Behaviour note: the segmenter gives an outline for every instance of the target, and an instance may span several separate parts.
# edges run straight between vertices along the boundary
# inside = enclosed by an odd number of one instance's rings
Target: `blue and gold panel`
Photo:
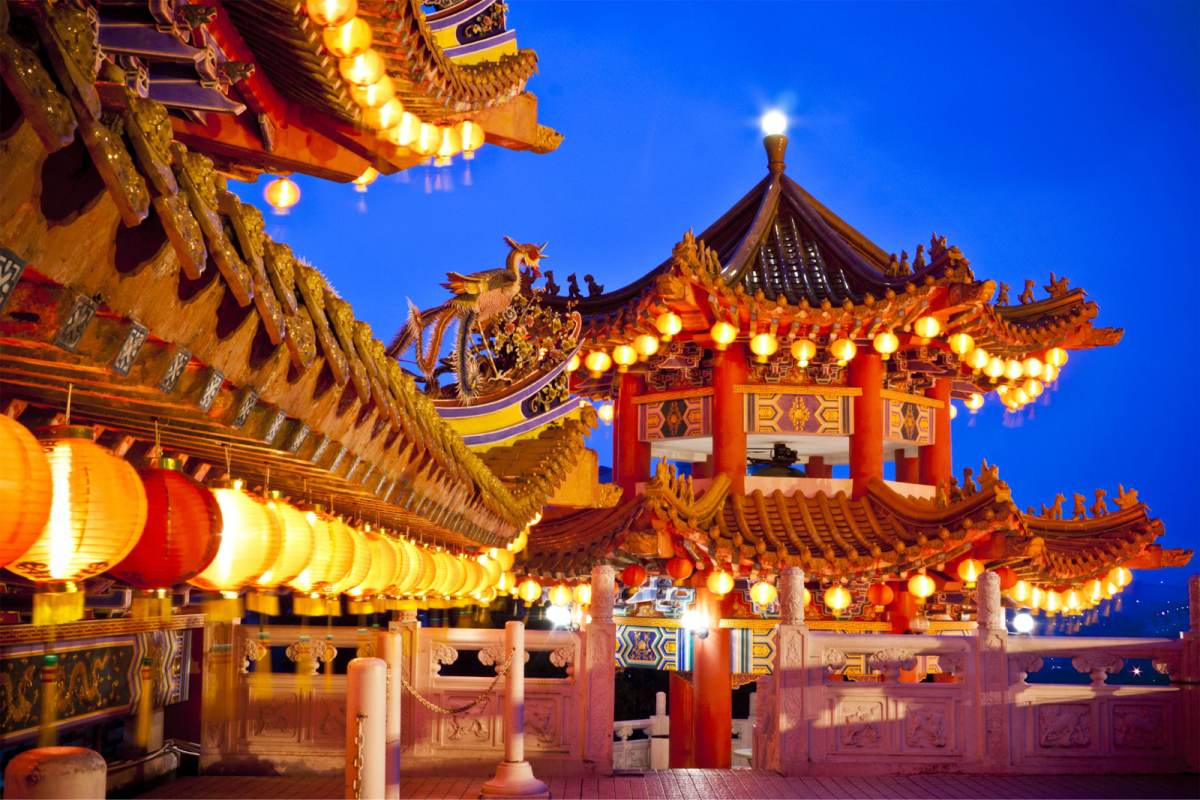
[[[913,402],[889,398],[885,398],[883,402],[884,436],[886,440],[926,446],[933,443],[932,426],[932,417],[934,410],[930,407]]]
[[[806,393],[747,393],[746,432],[763,434],[848,435],[851,431],[851,410],[852,398],[849,394],[833,393],[828,394]]]
[[[639,439],[644,442],[702,437],[711,436],[711,396],[694,396],[692,397],[678,397],[658,401],[646,402],[639,405]]]
[[[730,631],[731,672],[738,673],[771,674],[776,649],[775,640],[775,627],[766,629],[756,628],[736,628]]]

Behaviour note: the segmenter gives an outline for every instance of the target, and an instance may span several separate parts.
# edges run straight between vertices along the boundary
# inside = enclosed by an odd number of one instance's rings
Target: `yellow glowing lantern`
[[[1032,399],[1041,395],[1044,390],[1044,386],[1041,381],[1034,378],[1029,378],[1022,383],[1021,387],[1028,397]]]
[[[371,27],[361,18],[354,17],[342,25],[326,27],[323,33],[323,37],[326,48],[332,55],[338,58],[352,58],[362,54],[370,48],[373,37]]]
[[[983,562],[972,558],[968,558],[961,561],[957,568],[957,573],[960,578],[969,587],[973,586],[976,582],[979,576],[985,569]]]
[[[589,372],[590,377],[594,379],[600,378],[603,373],[611,366],[611,359],[607,353],[602,350],[594,350],[587,355],[583,361]]]
[[[1012,403],[1018,406],[1022,406],[1029,402],[1030,398],[1023,388],[1017,388],[1005,394],[1005,399],[1007,400],[1011,398]]]
[[[40,515],[45,521],[39,535],[28,544],[8,568],[19,575],[36,582],[40,588],[34,599],[34,625],[73,622],[83,617],[83,595],[76,583],[97,575],[118,564],[136,546],[145,526],[148,511],[145,489],[134,467],[93,442],[93,428],[77,426],[56,426],[39,429],[36,434],[49,471],[51,494],[48,515]],[[6,450],[0,455],[1,471],[9,473],[19,466],[17,453]],[[4,516],[18,516],[25,498],[18,499],[16,508],[5,507]]]
[[[592,589],[590,585],[586,583],[576,586],[573,592],[573,598],[576,604],[583,606],[590,605],[592,600]]]
[[[913,322],[913,331],[919,336],[927,339],[935,337],[941,332],[941,324],[936,318],[930,317],[922,317]]]
[[[572,373],[578,370],[581,364],[581,360],[579,355],[576,351],[571,357],[566,367],[567,373]]]
[[[496,599],[498,595],[498,590],[494,587],[486,587],[477,594],[477,599],[480,605],[485,607],[491,605]]]
[[[1050,614],[1056,613],[1063,608],[1063,599],[1061,594],[1055,590],[1048,590],[1045,595],[1044,606],[1045,610]]]
[[[1057,379],[1059,372],[1058,368],[1051,364],[1044,364],[1041,379],[1044,383],[1052,383]]]
[[[6,415],[0,414],[0,506],[4,510],[0,517],[0,568],[20,558],[39,538],[49,517],[52,500],[52,478],[45,452],[35,437],[27,428]]]
[[[1024,375],[1029,378],[1039,378],[1044,368],[1044,364],[1035,357],[1031,356],[1022,361],[1022,367]]]
[[[1033,586],[1030,591],[1027,603],[1031,609],[1038,609],[1044,606],[1046,597],[1046,593],[1041,587]]]
[[[993,379],[997,379],[1004,374],[1005,368],[1004,361],[997,357],[990,357],[983,369],[984,374]]]
[[[313,530],[313,545],[312,556],[307,567],[294,579],[286,584],[297,590],[293,595],[293,612],[302,616],[322,616],[327,612],[324,595],[328,595],[334,585],[345,577],[351,568],[353,559],[353,543],[350,539],[350,529],[338,520],[325,514],[321,505],[316,505],[304,513],[305,519]]]
[[[1104,591],[1100,580],[1094,579],[1086,581],[1083,587],[1083,595],[1087,601],[1094,603],[1098,602],[1104,598]]]
[[[383,75],[377,82],[367,86],[361,86],[350,84],[351,99],[358,105],[365,108],[376,108],[382,106],[394,97],[395,92],[394,85],[389,76]]]
[[[824,605],[836,614],[839,614],[849,607],[852,601],[852,596],[849,590],[839,584],[831,587],[824,592],[823,599]]]
[[[598,411],[598,415],[603,422],[610,423],[614,417],[614,406],[610,403],[606,403],[601,405]]]
[[[279,516],[269,510],[265,504],[245,491],[245,482],[240,480],[223,480],[208,485],[220,507],[224,525],[221,543],[216,557],[207,568],[188,582],[206,591],[221,593],[223,600],[210,607],[216,617],[228,617],[238,616],[236,596],[240,590],[254,583],[270,570],[277,560],[283,543],[283,529]]]
[[[751,338],[749,345],[750,349],[755,355],[755,361],[761,364],[765,364],[768,360],[778,349],[778,341],[776,337],[769,333],[760,333]]]
[[[972,413],[974,413],[984,406],[984,400],[983,396],[977,393],[971,393],[965,403]]]
[[[415,138],[408,146],[413,151],[424,156],[434,155],[442,145],[442,128],[422,122]]]
[[[1063,594],[1063,605],[1066,611],[1071,612],[1079,612],[1083,607],[1084,603],[1084,599],[1082,594],[1079,590],[1072,587]]]
[[[855,357],[858,348],[850,338],[836,339],[830,346],[830,352],[833,357],[837,359],[839,366],[844,366]]]
[[[400,559],[400,572],[393,590],[396,595],[410,595],[415,587],[420,583],[425,565],[417,547],[402,537],[397,543]]]
[[[951,420],[956,419],[958,415],[957,406],[952,402],[950,406],[950,416]]]
[[[435,166],[446,166],[450,164],[452,157],[462,151],[462,142],[461,137],[457,129],[453,127],[441,128],[442,140],[440,145],[436,153],[437,157],[435,161]]]
[[[434,586],[440,579],[438,574],[439,564],[434,558],[434,552],[427,547],[423,546],[416,549],[424,566],[419,580],[410,593],[421,598],[430,594]]]
[[[727,570],[714,570],[707,578],[706,584],[709,591],[718,596],[722,596],[731,591],[734,585],[734,578]]]
[[[637,336],[633,342],[633,348],[637,353],[640,360],[645,360],[656,353],[659,347],[659,342],[658,338],[651,334],[644,333]]]
[[[1115,586],[1122,589],[1130,584],[1132,580],[1132,574],[1130,570],[1122,566],[1119,566],[1112,569],[1107,575],[1107,580]]]
[[[671,311],[667,311],[657,317],[655,321],[655,326],[662,337],[662,341],[669,342],[682,330],[682,321],[680,316]]]
[[[775,586],[764,580],[760,580],[751,587],[750,591],[750,595],[752,599],[758,606],[763,607],[768,606],[776,600],[777,596],[777,590]]]
[[[352,58],[344,58],[339,60],[339,71],[342,77],[349,83],[360,86],[368,86],[376,83],[385,75],[385,65],[382,58],[376,51],[370,49]]]
[[[518,596],[527,603],[532,603],[541,599],[543,590],[541,584],[536,580],[532,578],[528,578],[519,585],[517,592]]]
[[[313,22],[320,26],[341,26],[356,16],[357,12],[357,0],[307,0],[306,9],[308,15]]]
[[[508,546],[512,553],[516,554],[522,552],[528,544],[528,528],[524,528],[518,535]],[[531,525],[536,523],[534,521]]]
[[[332,587],[330,594],[341,594],[359,586],[367,577],[372,562],[372,550],[370,541],[362,532],[347,524],[337,520],[349,530],[350,535],[348,540],[351,544],[353,554],[350,569],[344,578]]]
[[[978,347],[974,347],[966,356],[965,360],[968,366],[976,371],[982,370],[990,363],[991,358],[985,349]]]
[[[549,591],[549,599],[552,604],[556,606],[567,606],[572,600],[572,593],[570,588],[563,584],[558,584]]]
[[[474,154],[483,144],[485,140],[485,131],[477,122],[469,121],[460,122],[456,127],[461,143],[464,159],[469,160],[474,159]]]
[[[497,589],[502,592],[509,593],[513,592],[516,585],[516,579],[514,574],[509,571],[504,571],[501,575],[499,580],[496,585]]]
[[[1022,377],[1024,373],[1021,362],[1014,359],[1007,359],[1004,363],[1004,369],[1003,373],[1004,377],[1010,380],[1016,380]]]
[[[264,197],[273,208],[277,214],[287,214],[289,209],[300,200],[300,190],[297,184],[285,177],[279,177],[268,185],[264,191]]]
[[[484,586],[495,585],[503,571],[498,560],[492,557],[486,552],[479,555],[477,560],[484,572]]]
[[[1025,580],[1019,580],[1008,590],[1008,596],[1017,603],[1028,604],[1032,594],[1032,588]]]
[[[951,351],[958,355],[963,356],[971,352],[974,348],[974,339],[969,334],[963,333],[958,333],[950,336],[947,341]]]
[[[724,320],[719,320],[710,327],[710,334],[714,342],[715,348],[719,351],[724,351],[736,338],[738,334],[738,329],[730,323]]]
[[[1060,347],[1054,347],[1047,351],[1045,355],[1045,362],[1059,368],[1066,364],[1068,359],[1068,354],[1066,350]]]
[[[624,373],[628,371],[628,367],[638,361],[638,353],[633,347],[625,344],[621,344],[614,348],[612,356],[613,361],[617,364],[617,372]]]
[[[502,573],[511,569],[513,565],[515,557],[514,553],[505,548],[492,548],[489,552],[489,556],[497,561]]]
[[[369,603],[368,599],[383,592],[391,583],[398,561],[394,549],[390,547],[391,542],[377,531],[373,531],[368,528],[358,532],[366,546],[368,568],[361,581],[345,590],[350,599],[349,609],[350,613],[373,613],[374,607]]]
[[[811,340],[806,338],[794,340],[790,348],[792,357],[797,361],[800,367],[806,367],[812,359],[816,356],[817,350],[816,344]]]
[[[436,552],[435,558],[439,563],[439,569],[442,579],[433,587],[433,593],[446,597],[452,596],[462,585],[465,581],[466,575],[459,559],[446,552]]]
[[[918,604],[924,604],[925,600],[936,591],[936,585],[932,578],[925,574],[923,567],[920,572],[909,579],[907,586],[910,593],[918,599]]]
[[[368,167],[365,172],[353,181],[356,191],[361,192],[367,192],[366,188],[378,178],[378,171],[372,167]]]
[[[363,111],[363,121],[366,126],[375,130],[384,131],[399,126],[404,112],[403,107],[399,100],[394,97],[377,108],[368,108]]]
[[[873,340],[873,348],[882,355],[882,360],[888,360],[891,354],[895,352],[899,346],[899,340],[897,336],[889,330],[885,330],[876,335]]]
[[[399,124],[383,133],[385,139],[395,145],[407,148],[411,148],[416,141],[420,134],[423,123],[414,115],[406,111],[401,114]]]
[[[803,602],[805,607],[810,606],[813,600],[813,596],[811,592],[806,588],[804,588],[803,593]]]
[[[270,512],[278,515],[282,533],[282,539],[278,557],[269,570],[255,581],[255,585],[262,587],[290,585],[309,567],[316,546],[314,529],[306,514],[283,500],[281,491],[273,490],[267,492],[266,506]]]

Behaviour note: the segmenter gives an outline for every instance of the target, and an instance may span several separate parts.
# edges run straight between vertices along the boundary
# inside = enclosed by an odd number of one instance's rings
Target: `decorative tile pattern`
[[[295,455],[306,440],[311,430],[309,424],[302,424],[295,432],[291,438],[287,446],[288,453]]]
[[[112,369],[114,373],[123,376],[127,376],[138,357],[148,337],[148,330],[143,326],[135,322],[131,324],[130,329],[114,361]]]
[[[70,353],[74,353],[88,326],[92,320],[98,307],[97,302],[88,297],[79,294],[66,321],[56,337],[55,346]]]
[[[211,407],[224,380],[224,374],[219,370],[210,367],[209,377],[208,378],[198,404],[200,410],[207,412]]]
[[[7,249],[0,248],[0,312],[3,312],[7,302],[24,271],[26,262]]]
[[[287,414],[284,410],[280,409],[276,413],[263,440],[268,444],[273,444],[287,418]]]
[[[247,390],[237,414],[233,422],[233,427],[240,430],[245,424],[258,402],[258,396],[256,391],[252,390]]]
[[[158,386],[158,390],[166,394],[172,394],[181,376],[191,357],[191,352],[184,348],[178,348]]]

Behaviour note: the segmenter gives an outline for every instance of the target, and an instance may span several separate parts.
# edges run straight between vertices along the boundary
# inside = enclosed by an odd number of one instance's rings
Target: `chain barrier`
[[[361,800],[363,784],[363,778],[362,776],[364,763],[362,753],[365,742],[364,737],[364,726],[366,715],[360,711],[357,716],[357,733],[355,738],[356,754],[355,758],[352,764],[355,770],[355,778],[352,785],[353,792],[355,800]]]
[[[466,712],[483,702],[494,689],[497,683],[507,672],[517,652],[514,648],[503,666],[487,689],[471,702],[463,706],[452,708],[445,708],[435,705],[418,694],[401,675],[401,682],[404,688],[419,702],[427,708],[436,713],[451,715],[458,715]]]

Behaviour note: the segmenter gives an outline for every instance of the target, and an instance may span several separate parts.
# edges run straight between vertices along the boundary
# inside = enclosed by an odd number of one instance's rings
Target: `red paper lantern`
[[[1002,591],[1007,591],[1016,585],[1020,579],[1016,572],[1012,569],[1008,567],[999,567],[993,571],[999,576],[1000,582],[1000,587]]]
[[[881,607],[889,605],[893,600],[895,595],[893,589],[885,584],[881,583],[870,586],[867,592],[868,599],[874,606]]]
[[[214,560],[220,547],[223,523],[219,505],[210,491],[180,471],[180,463],[173,458],[150,459],[138,472],[146,493],[148,512],[142,535],[134,549],[108,573],[117,580],[135,589],[146,591],[171,588],[198,575]]]
[[[680,581],[685,580],[693,574],[694,570],[694,566],[691,561],[680,557],[674,557],[669,560],[666,565],[666,573],[675,581]]]
[[[625,568],[621,573],[620,577],[623,584],[630,589],[635,589],[641,586],[645,582],[647,575],[646,570],[639,565],[634,564]]]

